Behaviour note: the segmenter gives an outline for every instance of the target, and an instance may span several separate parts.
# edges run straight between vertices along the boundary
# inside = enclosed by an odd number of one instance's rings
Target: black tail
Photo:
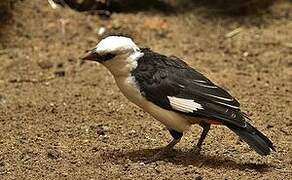
[[[271,150],[274,150],[275,152],[275,148],[273,147],[273,143],[263,134],[246,121],[246,125],[248,125],[244,128],[240,127],[237,127],[233,125],[227,125],[227,127],[231,129],[233,131],[243,140],[253,149],[259,154],[263,156],[265,155],[269,155],[271,152]]]

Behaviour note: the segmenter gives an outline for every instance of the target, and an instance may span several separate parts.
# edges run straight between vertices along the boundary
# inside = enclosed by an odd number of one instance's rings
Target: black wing
[[[246,115],[240,111],[238,101],[227,92],[213,83],[200,73],[190,67],[186,63],[175,57],[168,57],[155,53],[148,49],[143,49],[144,56],[138,60],[138,66],[132,73],[135,77],[141,91],[148,100],[159,106],[169,110],[173,110],[193,116],[211,118],[219,120],[224,124],[230,123],[237,126],[243,127],[247,126],[245,120]]]

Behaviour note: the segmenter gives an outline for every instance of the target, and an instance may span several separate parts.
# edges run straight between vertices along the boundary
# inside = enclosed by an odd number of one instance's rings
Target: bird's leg
[[[156,161],[160,159],[166,154],[173,149],[173,148],[181,139],[183,135],[183,133],[173,130],[169,130],[170,133],[173,138],[173,140],[166,146],[156,154],[149,160],[145,163],[150,163]]]
[[[203,129],[203,130],[196,146],[196,148],[199,152],[201,149],[201,147],[210,129],[210,124],[204,123],[200,124],[200,125]]]

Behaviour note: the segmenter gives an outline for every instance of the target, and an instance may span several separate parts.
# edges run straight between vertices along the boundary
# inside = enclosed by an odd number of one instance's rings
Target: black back
[[[242,127],[247,126],[245,121],[246,115],[240,111],[239,107],[240,105],[236,99],[231,96],[228,92],[214,84],[206,77],[189,66],[185,62],[174,56],[168,57],[154,52],[147,48],[142,48],[141,51],[145,54],[138,61],[138,65],[136,69],[131,72],[135,78],[142,94],[146,99],[167,110],[178,111],[172,108],[169,101],[168,96],[186,99],[193,100],[197,103],[201,104],[204,109],[200,109],[186,114],[193,116],[199,117],[214,118],[220,121],[224,124],[231,124]],[[179,111],[181,113],[186,113]]]

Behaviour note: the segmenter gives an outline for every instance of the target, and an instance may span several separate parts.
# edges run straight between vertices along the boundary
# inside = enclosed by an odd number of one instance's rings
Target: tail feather
[[[244,128],[240,127],[237,127],[233,125],[227,125],[227,127],[231,129],[233,131],[243,140],[253,149],[259,154],[263,156],[268,155],[271,153],[271,150],[275,151],[275,149],[272,142],[263,134],[246,121],[246,125],[248,125]]]

